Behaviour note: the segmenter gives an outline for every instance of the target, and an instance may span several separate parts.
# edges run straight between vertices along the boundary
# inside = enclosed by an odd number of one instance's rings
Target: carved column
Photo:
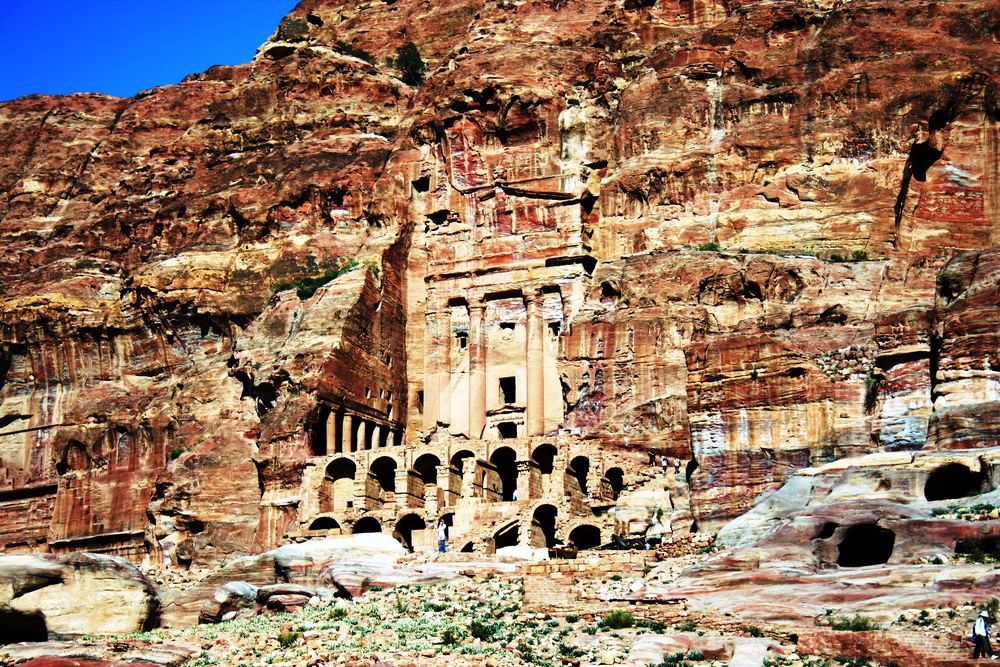
[[[452,334],[451,309],[446,299],[438,312],[437,328],[438,338],[437,366],[438,370],[437,388],[439,397],[438,418],[439,424],[451,424],[451,397],[450,390],[452,365],[451,360],[451,346]]]
[[[468,435],[470,439],[478,439],[482,437],[486,420],[486,339],[483,319],[485,304],[481,296],[469,302],[470,325],[469,332],[469,431]]]
[[[440,334],[437,330],[437,320],[438,314],[435,310],[435,292],[434,288],[429,288],[425,305],[424,360],[424,373],[423,384],[424,388],[423,411],[423,418],[424,430],[429,432],[437,426],[440,402],[439,381],[439,344]]]
[[[544,434],[544,325],[542,309],[542,297],[540,293],[532,291],[526,297],[527,322],[526,349],[527,383],[526,427],[528,436],[535,436]]]
[[[517,471],[517,479],[516,486],[519,501],[524,501],[531,498],[531,468],[530,461],[516,461]]]
[[[326,453],[331,454],[339,451],[339,444],[336,439],[337,419],[338,415],[335,411],[331,410],[327,417],[325,427]]]
[[[340,448],[341,453],[348,453],[352,451],[353,416],[350,414],[345,412],[342,417],[341,439]]]

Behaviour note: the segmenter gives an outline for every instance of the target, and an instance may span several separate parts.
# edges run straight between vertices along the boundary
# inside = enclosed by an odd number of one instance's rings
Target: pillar
[[[435,290],[429,287],[425,303],[424,362],[423,388],[424,392],[423,405],[423,422],[425,433],[433,430],[437,424],[441,398],[438,384],[439,372],[439,344],[440,334],[437,330],[437,321],[438,313],[434,310],[435,304]]]
[[[486,339],[483,318],[485,307],[484,301],[479,297],[469,303],[470,324],[469,335],[469,431],[468,435],[470,439],[478,439],[482,437],[486,421]]]
[[[337,420],[338,416],[336,412],[331,410],[327,417],[325,427],[326,454],[330,454],[339,452],[339,444],[336,439]]]
[[[438,372],[437,387],[439,397],[438,418],[439,423],[451,425],[451,397],[450,390],[452,365],[451,360],[452,329],[451,314],[451,308],[446,301],[438,312],[437,324],[438,342],[438,348],[436,360]]]
[[[544,323],[542,309],[542,294],[532,291],[526,297],[527,320],[526,343],[526,399],[526,427],[528,436],[535,436],[544,434]]]
[[[531,470],[530,461],[516,461],[517,471],[517,480],[516,485],[519,501],[524,501],[531,498]]]
[[[342,416],[342,420],[340,450],[341,453],[348,453],[352,451],[353,416],[350,414],[345,412]]]
[[[380,448],[386,446],[386,444],[383,439],[384,435],[385,426],[378,424],[375,425],[374,436],[373,448]]]

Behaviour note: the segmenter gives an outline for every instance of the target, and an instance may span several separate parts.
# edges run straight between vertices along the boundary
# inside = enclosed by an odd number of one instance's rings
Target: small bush
[[[328,614],[329,618],[333,620],[339,620],[345,618],[348,614],[348,610],[344,607],[333,607]]]
[[[417,47],[413,42],[408,42],[402,46],[397,50],[396,57],[394,61],[395,65],[401,72],[403,82],[412,86],[418,86],[423,82],[426,69],[426,64],[421,57]]]
[[[718,243],[713,241],[697,246],[697,251],[710,252],[714,252],[719,251],[720,247]]]
[[[484,621],[479,619],[474,619],[470,625],[470,632],[473,637],[482,641],[493,641],[502,629],[502,624],[497,622]]]
[[[282,632],[278,634],[279,644],[284,648],[289,648],[298,642],[301,637],[301,633],[297,632]]]
[[[855,262],[859,262],[868,261],[869,257],[867,252],[863,250],[856,250],[852,252],[851,261]]]
[[[621,610],[614,610],[605,615],[601,623],[605,627],[611,629],[619,629],[632,627],[635,623],[635,619],[631,613]]]
[[[574,614],[570,614],[565,617],[566,622],[572,624],[573,624],[579,621],[580,617],[579,615]]]
[[[356,259],[352,259],[343,265],[324,270],[322,273],[293,280],[284,280],[273,283],[271,288],[272,294],[291,289],[295,289],[299,300],[309,299],[318,289],[342,275],[361,265]]]
[[[861,615],[857,615],[853,617],[842,616],[833,618],[830,623],[831,629],[842,631],[868,631],[881,629],[881,626],[869,617]]]
[[[368,52],[362,49],[354,47],[354,46],[338,40],[335,43],[336,48],[343,53],[366,61],[370,63],[374,63],[374,56]]]
[[[693,622],[686,622],[678,625],[678,629],[684,632],[695,632],[697,625]]]
[[[763,631],[759,627],[755,626],[747,626],[742,629],[745,633],[752,637],[758,638],[763,636]]]
[[[617,582],[622,580],[622,579],[621,575],[616,574],[610,577],[611,581],[613,581]]]
[[[444,645],[449,646],[457,645],[461,640],[463,636],[460,630],[454,626],[449,626],[444,629],[442,633],[442,641]]]

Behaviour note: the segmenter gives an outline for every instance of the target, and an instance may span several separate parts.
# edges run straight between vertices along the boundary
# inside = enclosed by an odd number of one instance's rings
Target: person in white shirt
[[[438,549],[439,553],[446,553],[447,525],[442,518],[439,522],[437,529]]]
[[[974,644],[973,659],[977,659],[981,657],[986,657],[997,658],[997,656],[992,654],[992,650],[989,639],[991,632],[988,612],[982,611],[975,621],[973,629],[973,637]]]

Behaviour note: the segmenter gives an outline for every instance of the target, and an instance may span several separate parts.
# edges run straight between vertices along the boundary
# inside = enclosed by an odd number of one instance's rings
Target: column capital
[[[485,309],[486,302],[484,295],[470,295],[467,300],[468,307],[470,311],[476,310],[481,311]]]

